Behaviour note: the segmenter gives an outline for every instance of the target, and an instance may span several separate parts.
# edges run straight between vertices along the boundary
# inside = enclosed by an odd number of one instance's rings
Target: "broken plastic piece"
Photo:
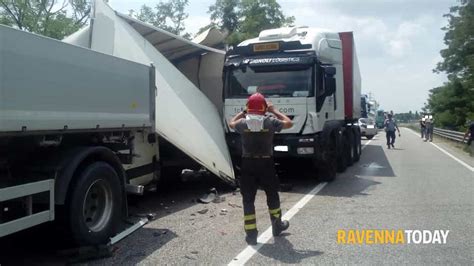
[[[202,203],[207,204],[214,201],[217,198],[218,194],[216,189],[215,188],[211,188],[208,193],[205,194],[198,199],[198,202]]]

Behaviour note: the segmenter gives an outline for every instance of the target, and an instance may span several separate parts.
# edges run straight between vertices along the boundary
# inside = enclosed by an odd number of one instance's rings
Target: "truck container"
[[[103,0],[95,0],[89,25],[62,41],[55,40],[0,25],[0,237],[46,222],[60,219],[72,240],[81,245],[92,245],[105,243],[118,232],[121,221],[127,217],[127,193],[142,194],[146,188],[155,186],[163,171],[172,167],[185,168],[191,158],[193,164],[204,168],[229,183],[233,182],[234,174],[218,109],[211,99],[221,91],[221,73],[224,56],[222,51],[191,42],[113,11]],[[212,69],[214,61],[221,61],[217,69]]]

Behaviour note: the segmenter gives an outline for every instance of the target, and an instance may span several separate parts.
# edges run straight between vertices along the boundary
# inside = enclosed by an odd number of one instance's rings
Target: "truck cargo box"
[[[220,76],[222,69],[224,52],[192,42],[181,37],[128,17],[115,11],[106,3],[102,0],[95,0],[93,6],[92,19],[88,29],[84,29],[68,37],[63,41],[80,45],[87,45],[94,50],[143,64],[153,63],[157,69],[155,73],[157,90],[156,103],[156,122],[155,129],[158,134],[211,172],[225,180],[233,181],[234,175],[232,163],[225,139],[223,123],[217,108],[218,104],[214,103],[209,99],[220,100],[221,96]],[[199,56],[199,67],[190,67],[185,61],[192,59]],[[197,73],[192,73],[183,74],[187,68],[201,70]],[[200,88],[196,87],[196,83],[201,84]]]
[[[150,97],[150,93],[154,93],[154,81],[150,80],[151,74],[149,66],[126,60],[48,38],[3,26],[0,26],[0,133],[23,131],[27,133],[36,131],[79,130],[113,128],[152,127],[151,119],[154,97]]]

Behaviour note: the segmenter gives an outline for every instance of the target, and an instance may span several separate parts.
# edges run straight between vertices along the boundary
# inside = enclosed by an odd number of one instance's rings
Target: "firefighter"
[[[258,186],[262,187],[266,194],[268,207],[272,225],[272,232],[274,236],[278,236],[283,231],[289,227],[289,221],[282,221],[282,212],[280,208],[280,201],[278,192],[279,188],[279,181],[275,170],[273,156],[273,137],[275,132],[279,132],[283,129],[289,128],[293,125],[291,119],[274,108],[273,104],[266,101],[263,95],[259,93],[255,93],[248,98],[246,109],[234,116],[228,125],[241,135],[242,151],[242,158],[240,188],[243,199],[245,239],[249,245],[256,245],[258,233],[257,229],[255,207],[254,203]],[[272,114],[273,116],[266,115],[267,112]]]

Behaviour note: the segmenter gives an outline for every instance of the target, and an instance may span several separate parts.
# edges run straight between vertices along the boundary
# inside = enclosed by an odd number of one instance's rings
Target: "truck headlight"
[[[314,148],[312,147],[301,147],[297,148],[297,153],[302,155],[309,154],[314,154]]]
[[[275,146],[274,149],[274,151],[284,152],[288,152],[288,146]]]

